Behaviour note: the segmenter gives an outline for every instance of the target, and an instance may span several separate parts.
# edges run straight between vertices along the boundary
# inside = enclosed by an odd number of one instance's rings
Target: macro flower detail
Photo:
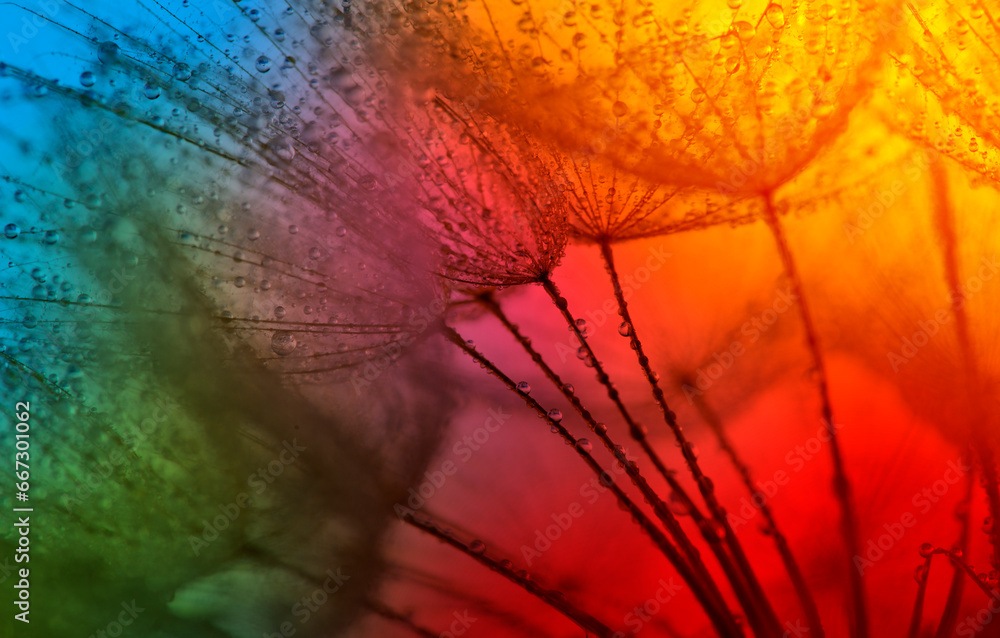
[[[0,580],[14,595],[3,621],[5,636],[144,635],[160,637],[381,636],[913,636],[993,635],[1000,590],[1000,488],[995,411],[997,281],[990,8],[978,2],[699,0],[687,3],[471,2],[145,2],[88,6],[45,0],[0,7],[8,32],[0,46],[0,254],[0,383],[13,426],[0,431],[5,486],[0,493]]]

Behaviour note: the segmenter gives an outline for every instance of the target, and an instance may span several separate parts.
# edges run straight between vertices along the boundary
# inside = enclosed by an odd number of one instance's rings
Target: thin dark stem
[[[908,638],[919,638],[924,603],[931,565],[932,564],[933,554],[926,557],[920,569],[920,574],[918,578],[918,589],[911,618],[908,634]]]
[[[400,513],[401,520],[454,548],[533,595],[581,628],[602,638],[613,638],[615,632],[592,616],[574,606],[558,592],[544,588],[538,584],[524,570],[516,570],[511,562],[492,558],[484,551],[477,551],[446,529],[437,525],[424,514],[418,515],[409,511]]]
[[[441,633],[432,631],[420,625],[414,621],[407,615],[392,609],[384,604],[369,599],[365,604],[372,612],[381,617],[404,626],[415,634],[424,638],[440,638]]]
[[[705,517],[685,491],[681,490],[676,493],[682,507],[686,507],[696,521],[702,534],[718,559],[753,629],[760,630],[756,608],[762,604],[769,605],[758,584],[754,589],[755,578],[746,560],[735,559],[727,553],[723,543],[731,549],[734,535],[724,533],[720,539],[719,528],[725,533],[728,528],[728,522],[723,515],[721,522],[716,515],[712,521]],[[608,394],[628,424],[633,438],[638,441],[670,485],[678,485],[676,478],[665,466],[649,442],[645,430],[634,421],[621,400],[620,395],[586,338],[568,306],[568,302],[560,293],[557,286],[547,277],[543,277],[540,282],[559,310],[581,344],[588,362],[594,369],[598,380],[607,390]],[[696,548],[684,546],[685,552],[697,552]]]
[[[773,539],[784,566],[794,587],[806,617],[812,636],[822,638],[825,634],[817,605],[798,563],[784,535],[780,530],[769,505],[762,495],[760,504],[754,503],[761,513],[767,525],[767,532]],[[715,435],[721,448],[739,474],[744,485],[752,495],[760,494],[755,488],[751,471],[731,442],[717,414],[702,397],[698,396],[694,399],[696,408]]]
[[[954,571],[945,607],[937,630],[934,638],[948,638],[954,633],[958,620],[964,591],[965,579],[961,570],[957,566]],[[975,473],[970,471],[967,477],[966,494],[959,506],[961,510],[957,515],[960,521],[961,530],[958,546],[963,555],[967,555],[969,548],[971,533],[971,515],[972,499],[975,482]]]
[[[955,327],[963,363],[963,372],[967,377],[962,384],[966,400],[972,414],[972,443],[979,460],[990,514],[994,522],[989,533],[989,540],[993,550],[991,562],[993,569],[1000,569],[1000,479],[997,472],[996,457],[991,436],[984,431],[984,425],[987,421],[980,397],[989,396],[990,392],[982,392],[983,386],[971,333],[969,317],[965,307],[966,301],[962,286],[959,262],[960,258],[954,215],[949,195],[947,176],[941,162],[932,163],[931,170],[934,199],[934,211],[938,237],[951,304],[951,311],[956,320]]]
[[[558,420],[552,418],[541,404],[531,396],[518,391],[516,383],[473,346],[468,343],[452,328],[443,325],[443,334],[451,342],[456,345],[491,374],[497,378],[511,391],[520,396],[529,407],[545,420],[552,429],[571,446],[597,476],[603,486],[610,490],[635,523],[651,538],[657,547],[678,571],[679,575],[687,582],[712,623],[721,636],[743,636],[743,631],[736,622],[724,599],[713,581],[703,582],[685,558],[648,516],[622,489],[592,456]]]
[[[667,402],[656,372],[652,369],[630,314],[615,264],[610,243],[602,243],[601,252],[612,283],[620,314],[628,329],[631,345],[636,353],[637,360],[646,378],[666,424],[672,433],[680,448],[683,457],[708,508],[719,527],[734,559],[742,574],[752,598],[745,606],[748,621],[758,635],[778,635],[782,633],[781,625],[729,522],[726,512],[717,499],[712,481],[705,475],[698,462],[693,446],[688,440]]]
[[[954,552],[939,548],[933,551],[934,554],[943,554],[949,557],[953,564],[970,578],[989,599],[993,599],[997,597],[997,593],[988,583],[981,579],[972,566],[965,562],[961,556]]]
[[[868,618],[863,576],[853,565],[853,557],[860,555],[858,536],[859,525],[853,502],[851,486],[846,471],[833,414],[828,378],[820,342],[806,297],[802,280],[770,194],[764,197],[767,223],[777,246],[786,276],[793,290],[806,336],[806,345],[811,358],[821,404],[821,415],[829,438],[834,480],[834,492],[841,511],[841,533],[847,554],[846,564],[850,586],[851,638],[868,638]]]
[[[494,298],[490,295],[480,297],[480,301],[495,315],[525,350],[535,363],[573,406],[597,437],[616,458],[647,501],[653,508],[655,514],[685,553],[695,571],[703,580],[711,581],[712,577],[704,566],[699,553],[669,508],[640,472],[638,466],[624,458],[622,448],[616,444],[609,434],[607,428],[598,423],[576,394],[570,390],[559,375],[545,361],[541,354],[535,350],[531,343],[510,320]],[[690,513],[706,537],[730,578],[737,578],[730,560],[717,535],[704,525],[704,518],[700,511],[693,509]],[[682,489],[673,473],[668,473],[671,489]]]
[[[623,418],[628,428],[630,437],[637,442],[654,465],[659,473],[668,483],[680,501],[680,505],[692,512],[700,513],[695,502],[691,499],[687,492],[677,481],[673,471],[669,470],[649,441],[646,430],[633,418],[599,359],[591,348],[576,319],[568,307],[568,301],[563,297],[551,279],[544,277],[540,282],[563,316],[584,350],[588,360],[593,366],[598,382],[605,388],[609,398]]]

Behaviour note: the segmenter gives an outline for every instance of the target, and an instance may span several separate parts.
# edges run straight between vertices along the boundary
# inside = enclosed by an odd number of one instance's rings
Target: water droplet
[[[742,42],[746,43],[753,39],[755,35],[755,27],[750,22],[744,21],[740,21],[735,23],[734,27],[736,35]]]
[[[260,237],[260,231],[253,228],[248,231],[248,239],[251,241],[257,241]]]
[[[625,337],[629,337],[631,333],[631,329],[628,322],[622,322],[618,328],[618,332],[621,336]]]
[[[782,6],[776,3],[772,3],[765,9],[765,17],[774,29],[779,29],[783,28],[785,21],[784,11]]]
[[[612,111],[614,115],[618,118],[624,117],[628,112],[628,106],[624,102],[620,101],[616,101],[612,107]]]
[[[100,195],[96,193],[91,193],[86,195],[83,202],[85,207],[91,210],[96,210],[100,208],[102,204],[102,200]]]
[[[926,542],[920,545],[919,551],[920,555],[925,558],[929,557],[933,553],[934,547],[930,542]]]
[[[318,247],[313,247],[308,251],[308,255],[310,259],[315,260],[319,260],[322,254]]]
[[[264,73],[268,72],[271,68],[272,63],[270,59],[266,55],[262,55],[257,58],[255,63],[255,67],[259,73]]]
[[[594,426],[594,430],[597,434],[602,435],[607,432],[607,426],[604,422],[599,422]]]
[[[237,288],[241,288],[245,286],[246,282],[246,281],[244,277],[236,277],[234,280],[234,284]]]
[[[292,353],[297,348],[297,341],[295,336],[292,332],[286,331],[278,331],[273,334],[271,342],[271,350],[276,354],[280,356],[286,356]]]
[[[561,421],[563,417],[562,412],[558,409],[552,409],[548,411],[547,415],[549,419],[557,423]]]
[[[727,0],[727,4],[729,8],[735,11],[739,9],[742,5],[742,0]]]
[[[685,442],[682,447],[682,451],[684,452],[685,456],[693,459],[697,459],[698,455],[698,448],[693,443],[689,442]]]
[[[286,309],[282,306],[276,306],[274,310],[274,314],[276,318],[280,319],[286,316]]]
[[[43,240],[46,245],[53,245],[58,242],[59,238],[59,232],[51,230],[45,232]]]
[[[7,239],[14,239],[18,237],[20,233],[20,229],[17,225],[13,223],[8,223],[4,228],[4,234]]]
[[[518,391],[524,394],[529,394],[531,391],[531,387],[529,383],[525,381],[518,382],[516,387]]]
[[[469,545],[469,549],[472,553],[477,554],[481,554],[485,553],[486,549],[486,544],[482,541],[477,539],[472,541]]]
[[[143,93],[146,98],[151,100],[156,99],[161,96],[161,91],[160,87],[153,83],[147,82],[144,86]]]
[[[295,158],[296,152],[292,142],[291,138],[284,136],[278,136],[267,143],[267,147],[280,161],[288,162]]]
[[[172,72],[174,78],[182,82],[187,82],[192,76],[191,70],[188,64],[184,63],[178,63],[174,65]]]
[[[577,447],[585,451],[590,451],[594,448],[592,444],[587,438],[582,438],[577,441]]]
[[[80,76],[79,80],[81,85],[85,87],[90,87],[94,86],[95,82],[95,76],[93,72],[89,71],[84,71]]]
[[[713,536],[718,539],[723,539],[726,535],[726,531],[724,525],[720,522],[713,519],[705,519],[702,524],[701,528],[703,533],[707,536]]]
[[[918,565],[914,571],[914,578],[918,583],[922,583],[926,579],[928,570],[926,565]]]
[[[345,226],[341,226],[336,229],[335,234],[339,237],[343,237],[347,234],[347,230]]]
[[[685,516],[690,514],[690,509],[689,504],[686,499],[685,499],[675,492],[671,492],[668,499],[668,506],[672,513],[678,516]]]
[[[119,46],[113,42],[108,41],[101,43],[98,47],[98,57],[101,62],[105,64],[111,64],[117,61],[119,53]]]
[[[714,491],[714,483],[711,478],[703,475],[698,480],[700,490],[704,493],[710,493]]]

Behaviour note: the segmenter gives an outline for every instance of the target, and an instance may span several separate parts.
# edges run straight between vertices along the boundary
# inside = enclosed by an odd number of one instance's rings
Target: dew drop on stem
[[[298,344],[294,333],[287,331],[278,331],[273,334],[271,341],[271,351],[280,356],[286,356],[292,353],[296,348]]]

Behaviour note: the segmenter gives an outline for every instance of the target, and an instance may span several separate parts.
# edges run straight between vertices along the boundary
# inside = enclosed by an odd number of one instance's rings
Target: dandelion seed
[[[38,403],[39,502],[54,526],[37,558],[64,581],[40,581],[32,596],[79,600],[42,620],[52,636],[102,624],[104,598],[139,594],[151,602],[147,628],[173,635],[251,636],[276,632],[339,565],[350,578],[299,630],[304,634],[438,635],[466,617],[482,635],[780,635],[791,618],[807,617],[811,635],[867,635],[859,576],[873,583],[871,634],[955,632],[960,616],[991,596],[997,578],[977,531],[996,541],[995,527],[969,524],[997,511],[992,411],[995,333],[986,249],[995,236],[992,223],[963,211],[993,209],[993,196],[973,189],[968,172],[990,179],[989,84],[955,84],[965,72],[935,62],[959,50],[979,59],[987,13],[978,3],[952,25],[909,7],[908,21],[930,25],[928,39],[880,31],[897,17],[893,3],[826,5],[696,1],[689,7],[488,2],[248,7],[144,3],[128,9],[63,7],[47,18],[12,4],[3,10],[11,25],[39,18],[51,34],[25,41],[0,65],[0,96],[8,113],[0,171],[6,269],[0,275],[0,384]],[[900,164],[921,153],[880,122],[884,88],[926,98],[928,110],[900,115],[905,134],[959,159],[963,168]],[[855,555],[830,559],[837,522],[828,459],[843,437],[852,452],[833,472],[842,501],[859,489]],[[939,308],[949,321],[892,371],[883,346],[922,329]],[[846,237],[839,226],[872,197],[887,209],[885,192],[907,208]],[[913,87],[881,75],[886,53],[918,77]],[[925,132],[938,111],[947,114],[940,141]],[[853,588],[831,560],[857,567]],[[258,484],[265,488],[245,502],[230,500]]]

